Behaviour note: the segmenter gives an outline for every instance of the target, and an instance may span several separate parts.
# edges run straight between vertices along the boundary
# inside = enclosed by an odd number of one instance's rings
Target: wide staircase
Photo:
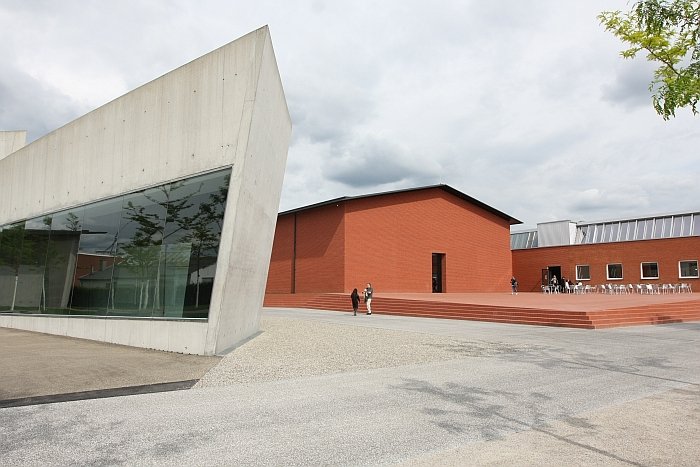
[[[373,314],[408,316],[493,322],[592,329],[637,325],[674,323],[700,320],[700,299],[690,299],[686,301],[595,311],[567,311],[548,309],[512,307],[478,304],[376,297],[372,302]],[[303,308],[352,312],[349,297],[345,294],[329,294],[269,294],[265,296],[264,307]],[[365,312],[364,304],[359,311]]]

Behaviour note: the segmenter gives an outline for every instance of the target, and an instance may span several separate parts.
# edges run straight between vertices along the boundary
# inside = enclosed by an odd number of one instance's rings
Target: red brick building
[[[447,185],[435,185],[426,187],[353,197],[344,197],[280,213],[275,234],[266,292],[279,294],[302,293],[350,292],[355,287],[361,290],[370,281],[377,292],[489,292],[508,291],[512,270],[510,243],[510,226],[519,221]]]
[[[687,284],[696,292],[700,290],[700,278],[698,272],[698,262],[700,258],[700,213],[680,213],[660,216],[606,221],[593,223],[575,223],[568,221],[539,224],[537,230],[514,233],[512,239],[513,274],[518,278],[521,291],[538,291],[554,274],[560,282],[563,277],[583,285],[620,284],[632,284],[635,291],[638,284],[656,286]]]

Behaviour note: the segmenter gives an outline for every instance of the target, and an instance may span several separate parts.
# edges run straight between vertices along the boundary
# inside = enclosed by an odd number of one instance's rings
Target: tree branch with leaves
[[[646,0],[635,3],[629,12],[613,11],[602,12],[598,18],[607,31],[611,32],[630,47],[620,53],[625,58],[634,58],[639,52],[646,52],[647,60],[658,63],[659,67],[655,70],[654,77],[649,86],[654,109],[665,120],[675,116],[676,110],[688,106],[694,114],[698,114],[698,102],[700,98],[700,46],[698,42],[700,35],[700,0]]]

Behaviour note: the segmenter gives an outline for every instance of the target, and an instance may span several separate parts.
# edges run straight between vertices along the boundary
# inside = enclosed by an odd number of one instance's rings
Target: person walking
[[[518,293],[518,283],[515,277],[513,276],[510,281],[512,290],[512,294],[517,295]]]
[[[354,288],[350,296],[352,304],[353,310],[353,315],[356,316],[360,301],[360,299],[357,288]]]
[[[363,292],[367,310],[367,315],[371,315],[372,314],[371,305],[373,290],[371,283],[367,283],[367,287],[365,288]]]

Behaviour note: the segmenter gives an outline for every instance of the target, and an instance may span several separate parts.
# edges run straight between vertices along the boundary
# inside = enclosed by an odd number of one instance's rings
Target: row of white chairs
[[[593,285],[584,285],[580,282],[577,284],[572,284],[566,283],[563,288],[564,293],[583,294],[597,293],[608,294],[629,294],[633,293],[644,294],[659,294],[682,293],[692,293],[692,285],[687,283],[671,284],[602,284],[597,286]],[[559,293],[559,288],[552,286],[542,286],[542,293]]]

